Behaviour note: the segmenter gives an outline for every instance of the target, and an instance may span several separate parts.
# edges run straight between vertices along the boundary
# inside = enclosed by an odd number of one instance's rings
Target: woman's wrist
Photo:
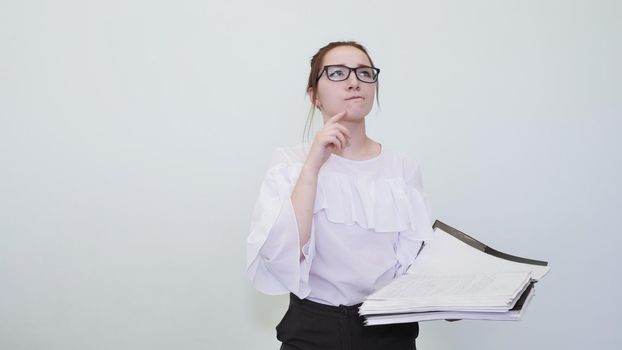
[[[303,165],[301,172],[301,175],[305,174],[304,175],[317,177],[318,174],[321,167],[321,163],[320,165],[314,163],[314,162],[307,160]]]

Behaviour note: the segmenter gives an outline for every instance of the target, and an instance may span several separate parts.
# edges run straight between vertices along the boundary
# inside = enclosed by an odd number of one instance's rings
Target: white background
[[[537,287],[537,294],[521,322],[443,321],[422,324],[419,349],[619,349],[622,343],[620,240],[622,117],[622,5],[617,1],[520,0],[434,1],[166,1],[128,0],[88,1],[0,0],[0,349],[276,349],[275,328],[285,309],[288,297],[259,295],[245,279],[245,242],[252,208],[274,147],[300,143],[308,106],[304,91],[310,56],[328,41],[350,39],[364,43],[380,69],[380,107],[367,118],[370,137],[419,161],[436,217],[504,252],[550,261],[552,271]]]

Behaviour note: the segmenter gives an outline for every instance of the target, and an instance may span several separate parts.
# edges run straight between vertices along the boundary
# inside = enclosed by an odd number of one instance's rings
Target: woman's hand
[[[309,240],[311,233],[314,203],[317,189],[318,175],[321,167],[335,150],[343,150],[347,144],[347,139],[351,138],[351,134],[346,127],[338,123],[347,113],[344,111],[327,120],[322,129],[316,134],[302,169],[300,175],[292,192],[291,200],[298,224],[300,247],[300,258],[303,259],[304,255],[302,249]]]
[[[320,131],[316,135],[313,142],[306,160],[305,165],[319,172],[320,167],[324,164],[333,152],[342,150],[348,145],[348,141],[351,137],[349,130],[344,126],[338,123],[348,112],[344,111],[335,115],[328,120]]]

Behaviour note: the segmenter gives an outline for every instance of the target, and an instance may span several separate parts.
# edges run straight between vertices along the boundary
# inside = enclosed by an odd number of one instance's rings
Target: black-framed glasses
[[[317,81],[321,78],[322,74],[326,73],[327,78],[332,81],[343,81],[349,78],[351,72],[355,71],[355,75],[358,80],[365,83],[373,83],[377,81],[380,69],[373,67],[364,66],[353,68],[342,65],[328,65],[324,66],[322,70],[318,76]]]

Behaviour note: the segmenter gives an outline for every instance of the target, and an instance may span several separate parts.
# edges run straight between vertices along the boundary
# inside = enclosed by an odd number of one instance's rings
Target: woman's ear
[[[310,102],[312,105],[320,110],[321,110],[321,105],[319,99],[317,98],[314,99],[313,94],[313,89],[309,88],[307,92]]]

